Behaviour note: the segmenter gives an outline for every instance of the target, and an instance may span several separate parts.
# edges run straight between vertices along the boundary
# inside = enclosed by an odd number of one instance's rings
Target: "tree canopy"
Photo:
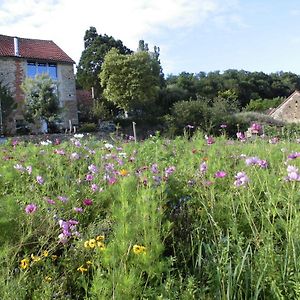
[[[105,57],[105,58],[100,75],[101,84],[104,89],[103,94],[108,100],[114,102],[118,107],[123,109],[126,111],[137,108],[142,104],[154,101],[157,96],[159,88],[160,72],[159,62],[146,51],[139,51],[130,55],[121,54],[117,49],[112,49]]]
[[[84,49],[81,56],[77,69],[77,80],[78,84],[84,88],[89,90],[93,87],[94,89],[95,97],[99,98],[102,92],[98,76],[101,70],[104,60],[105,55],[113,48],[118,49],[121,54],[129,54],[133,52],[130,49],[123,45],[123,41],[114,39],[112,36],[98,34],[95,27],[90,27],[90,29],[85,31],[84,42]]]

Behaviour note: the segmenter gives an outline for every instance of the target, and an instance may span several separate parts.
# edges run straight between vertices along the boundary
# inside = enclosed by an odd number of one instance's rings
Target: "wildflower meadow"
[[[156,135],[137,143],[112,137],[109,141],[102,141],[76,134],[70,141],[46,140],[37,144],[15,140],[9,140],[0,146],[1,165],[0,174],[1,199],[0,204],[0,291],[1,299],[239,299],[300,299],[300,293],[300,168],[300,145],[297,140],[281,140],[277,138],[256,136],[249,139],[239,133],[236,140],[227,139],[225,134],[217,138],[196,133],[193,137],[184,136],[169,140]]]

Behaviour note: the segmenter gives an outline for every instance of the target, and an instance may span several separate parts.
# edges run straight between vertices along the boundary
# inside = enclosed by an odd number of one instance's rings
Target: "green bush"
[[[94,123],[83,123],[80,127],[78,131],[79,132],[83,133],[86,132],[95,132],[97,129],[97,125]]]

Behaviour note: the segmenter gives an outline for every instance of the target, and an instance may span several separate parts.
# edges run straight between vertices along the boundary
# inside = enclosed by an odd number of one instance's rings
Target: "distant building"
[[[30,39],[0,35],[0,83],[8,87],[17,104],[17,108],[10,118],[10,126],[14,132],[14,128],[24,121],[22,108],[23,106],[24,96],[21,87],[22,83],[26,77],[34,77],[37,75],[45,73],[49,75],[53,80],[57,82],[58,94],[60,105],[63,109],[62,117],[63,121],[63,127],[68,128],[70,119],[73,125],[78,125],[78,116],[76,94],[74,70],[73,66],[75,62],[61,49],[52,41],[46,40]]]
[[[269,112],[269,115],[273,117],[274,119],[290,123],[300,123],[300,91],[296,91],[293,93],[283,102],[276,108]]]

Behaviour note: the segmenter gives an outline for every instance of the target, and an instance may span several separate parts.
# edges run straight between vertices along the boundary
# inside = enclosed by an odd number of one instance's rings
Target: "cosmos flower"
[[[35,212],[37,210],[37,206],[35,204],[31,203],[32,204],[28,204],[25,208],[25,212],[28,214],[31,214]]]
[[[44,181],[43,177],[38,175],[37,177],[36,175],[36,180],[38,184],[43,185]]]
[[[217,171],[214,176],[216,177],[214,178],[223,178],[227,176],[227,173],[224,171]]]
[[[246,186],[249,181],[249,179],[245,172],[238,172],[235,176],[236,181],[235,179],[234,184],[236,187],[245,186]]]

